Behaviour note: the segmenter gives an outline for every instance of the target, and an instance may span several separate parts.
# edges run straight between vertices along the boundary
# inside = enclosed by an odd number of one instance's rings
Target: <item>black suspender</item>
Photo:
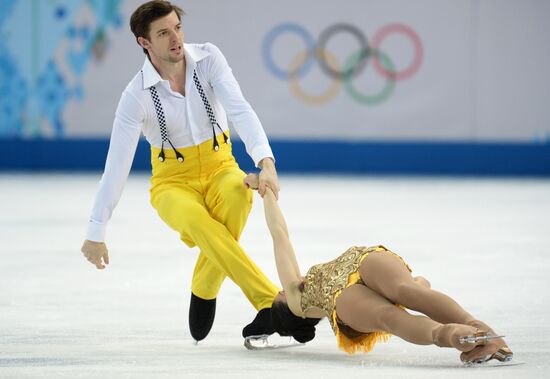
[[[219,147],[215,133],[215,127],[217,126],[222,133],[224,138],[224,142],[228,143],[229,139],[223,131],[216,119],[205,93],[199,80],[197,74],[195,69],[193,75],[193,79],[196,87],[200,95],[207,113],[209,117],[212,127],[213,139],[213,149],[218,152]]]
[[[176,149],[168,138],[168,133],[166,127],[166,121],[165,116],[162,105],[155,86],[148,87],[155,107],[157,118],[159,124],[162,141],[161,150],[159,154],[158,158],[162,163],[165,159],[164,148],[164,143],[168,142],[174,151],[179,162],[182,163],[184,159],[183,155]]]
[[[166,121],[164,111],[157,91],[154,85],[149,88],[155,108],[162,140],[161,151],[159,154],[158,158],[162,163],[165,159],[164,148],[164,143],[167,142],[175,152],[177,158],[180,163],[184,162],[184,157],[173,145],[168,136],[168,132],[166,128]],[[193,75],[193,80],[202,100],[210,121],[212,127],[213,139],[213,150],[218,151],[219,149],[219,145],[216,136],[215,129],[216,127],[222,132],[225,143],[230,143],[229,139],[217,121],[215,115],[199,80],[195,69]]]

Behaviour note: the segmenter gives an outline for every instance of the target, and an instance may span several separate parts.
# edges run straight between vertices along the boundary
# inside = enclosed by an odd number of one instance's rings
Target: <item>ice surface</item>
[[[300,348],[270,351],[246,351],[240,329],[254,318],[255,312],[237,287],[228,279],[220,291],[215,325],[206,340],[195,346],[189,334],[187,320],[191,276],[197,253],[180,242],[177,235],[163,224],[148,201],[148,176],[132,174],[109,226],[107,238],[111,263],[105,271],[96,270],[79,252],[100,174],[0,174],[0,378],[345,378],[460,378],[482,374],[497,378],[548,377],[550,366],[550,307],[548,300],[550,257],[550,180],[526,179],[382,178],[350,177],[282,176],[281,202],[303,272],[312,264],[332,259],[351,245],[383,244],[403,256],[417,274],[426,276],[435,288],[450,294],[473,314],[489,323],[500,333],[505,334],[517,360],[526,364],[508,367],[464,368],[456,351],[429,346],[415,346],[393,336],[387,344],[378,344],[371,354],[350,356],[338,350],[327,321],[320,323],[316,339]],[[258,196],[241,241],[245,249],[270,278],[277,279],[273,256]]]

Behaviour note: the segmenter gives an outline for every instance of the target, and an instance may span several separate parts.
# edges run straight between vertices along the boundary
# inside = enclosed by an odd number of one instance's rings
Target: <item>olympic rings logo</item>
[[[283,23],[276,26],[265,36],[262,46],[262,57],[267,68],[276,78],[289,81],[290,89],[293,94],[304,102],[313,105],[321,105],[331,100],[338,94],[342,84],[350,96],[359,103],[367,105],[376,105],[386,100],[394,91],[396,82],[409,79],[418,71],[422,64],[423,58],[423,48],[421,40],[415,31],[407,25],[401,24],[387,24],[375,33],[370,44],[363,32],[353,25],[345,23],[335,24],[323,30],[316,42],[306,29],[294,23]],[[381,51],[380,47],[385,39],[392,34],[403,34],[413,44],[414,54],[411,65],[397,72],[394,63],[389,56]],[[305,48],[294,57],[286,70],[281,68],[275,64],[272,53],[274,43],[278,37],[286,33],[294,34],[304,41]],[[359,42],[360,49],[349,56],[341,63],[335,55],[329,52],[326,48],[330,39],[339,33],[348,33]],[[317,61],[320,68],[333,82],[324,92],[317,95],[306,93],[300,84],[298,79],[306,77]],[[366,68],[370,61],[375,71],[385,79],[385,85],[378,93],[370,94],[360,92],[355,86],[352,80],[362,73]]]

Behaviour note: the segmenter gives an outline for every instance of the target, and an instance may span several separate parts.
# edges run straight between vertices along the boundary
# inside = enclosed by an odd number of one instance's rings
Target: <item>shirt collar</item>
[[[192,67],[193,71],[199,61],[211,54],[207,51],[199,48],[193,44],[184,44],[184,50],[187,68],[188,69]],[[147,89],[163,80],[158,72],[150,61],[147,56],[142,67],[143,89]]]

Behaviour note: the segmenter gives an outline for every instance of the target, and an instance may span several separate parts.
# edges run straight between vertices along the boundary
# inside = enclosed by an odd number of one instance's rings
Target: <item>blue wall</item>
[[[274,140],[271,144],[276,157],[278,170],[282,173],[341,173],[437,175],[542,176],[550,176],[550,144],[486,143],[428,143],[364,142],[359,143],[343,142],[315,142]],[[110,141],[106,139],[74,139],[52,140],[41,139],[17,140],[0,140],[0,170],[59,171],[102,170]],[[143,140],[139,143],[132,170],[146,171],[150,170],[149,144]],[[234,153],[243,170],[249,171],[254,169],[241,141],[233,141]]]

